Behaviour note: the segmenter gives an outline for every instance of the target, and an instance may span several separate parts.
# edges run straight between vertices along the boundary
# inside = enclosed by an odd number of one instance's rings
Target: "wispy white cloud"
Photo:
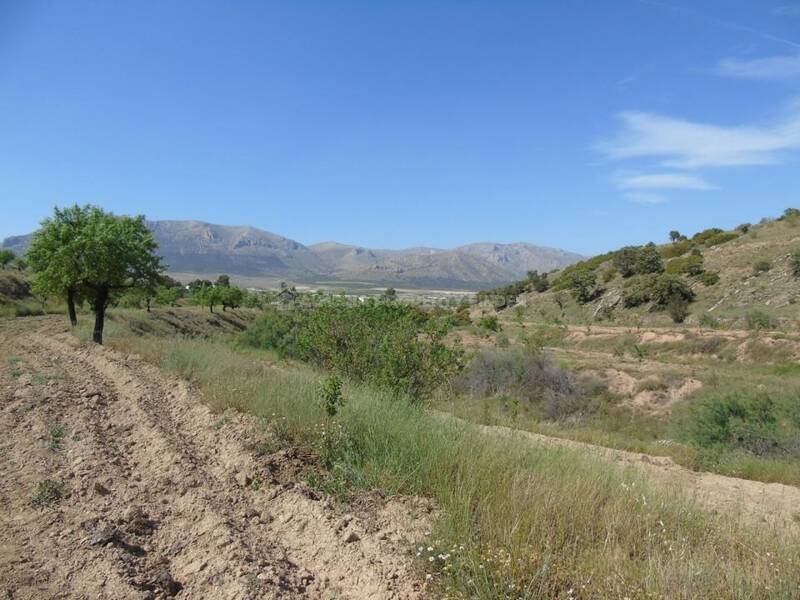
[[[654,158],[662,166],[681,169],[695,169],[707,167],[721,167],[769,164],[779,162],[787,152],[800,149],[800,104],[796,100],[782,119],[772,124],[725,126],[696,122],[669,116],[644,112],[624,112],[617,115],[623,126],[614,138],[596,144],[595,149],[610,159]]]
[[[749,79],[782,80],[800,78],[800,54],[794,55],[784,55],[745,60],[731,58],[722,60],[718,63],[716,71],[719,75]]]
[[[800,17],[800,4],[795,4],[791,5],[783,5],[775,7],[772,12],[778,16],[787,16]]]
[[[631,192],[625,194],[625,197],[632,202],[640,204],[661,204],[667,202],[667,198],[661,194],[650,192]]]
[[[713,190],[717,188],[701,177],[693,174],[677,173],[654,173],[650,174],[621,175],[617,177],[616,184],[619,189],[626,190],[644,190],[667,189],[700,190]]]

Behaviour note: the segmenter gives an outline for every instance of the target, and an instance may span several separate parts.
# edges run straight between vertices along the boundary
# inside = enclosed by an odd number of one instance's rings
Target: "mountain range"
[[[531,270],[544,272],[562,268],[581,259],[580,255],[563,250],[524,243],[478,243],[447,249],[417,247],[399,250],[374,249],[335,242],[324,242],[307,246],[282,236],[250,226],[225,226],[196,221],[165,220],[147,222],[170,273],[209,275],[224,273],[252,278],[278,278],[300,283],[333,282],[360,282],[384,285],[436,288],[469,289],[488,288],[518,280]],[[24,254],[34,234],[6,238],[2,245],[18,254]]]

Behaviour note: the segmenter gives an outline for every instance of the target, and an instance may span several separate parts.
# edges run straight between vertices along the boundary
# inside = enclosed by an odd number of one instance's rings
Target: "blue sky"
[[[0,237],[30,231],[57,204],[92,202],[119,213],[143,213],[154,219],[197,219],[226,224],[250,224],[308,243],[332,239],[376,247],[452,246],[473,241],[527,241],[592,254],[626,244],[665,239],[670,228],[690,232],[710,226],[730,227],[800,205],[800,0],[742,0],[710,1],[602,0],[403,2],[183,2],[15,2],[6,0],[0,8]]]

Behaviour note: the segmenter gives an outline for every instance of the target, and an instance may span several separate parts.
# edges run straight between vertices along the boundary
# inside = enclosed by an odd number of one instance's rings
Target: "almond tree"
[[[54,296],[64,299],[67,305],[70,323],[73,327],[77,325],[76,302],[82,300],[79,282],[81,275],[81,254],[79,238],[93,207],[75,205],[64,209],[55,208],[53,217],[45,219],[36,233],[26,256],[31,268],[35,272],[34,289],[44,297]]]
[[[55,217],[44,222],[32,245],[29,255],[33,254],[31,262],[39,289],[61,291],[69,298],[76,295],[88,299],[95,316],[93,341],[102,345],[106,309],[115,293],[128,288],[152,288],[158,280],[163,270],[160,258],[155,255],[156,244],[142,217],[117,216],[90,205],[79,207],[77,205],[63,211],[56,210]],[[74,304],[70,313],[71,322],[74,315]]]

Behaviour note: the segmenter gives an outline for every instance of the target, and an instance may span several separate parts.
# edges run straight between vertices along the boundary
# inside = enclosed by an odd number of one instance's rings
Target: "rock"
[[[90,538],[89,543],[90,546],[95,546],[106,545],[115,541],[117,536],[115,528],[110,527],[104,527],[98,531]]]
[[[238,472],[234,478],[237,484],[242,487],[246,487],[250,485],[252,481],[252,478],[244,472]]]
[[[152,582],[163,591],[167,596],[175,596],[180,592],[183,586],[178,582],[174,580],[167,569],[160,569],[157,573]]]
[[[186,568],[184,572],[188,575],[192,575],[200,572],[205,569],[208,563],[205,560],[199,559],[189,564]]]
[[[345,544],[346,543],[351,543],[359,541],[361,539],[359,535],[354,531],[350,531],[346,536],[344,539]]]

